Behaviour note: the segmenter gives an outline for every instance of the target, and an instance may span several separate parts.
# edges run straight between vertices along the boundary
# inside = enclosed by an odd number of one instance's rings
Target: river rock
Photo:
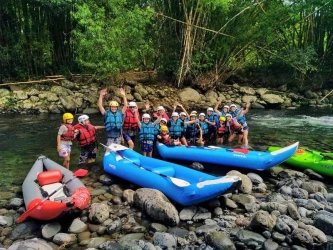
[[[177,225],[179,222],[179,217],[178,212],[174,206],[167,198],[163,193],[157,190],[153,189],[145,188],[140,188],[142,189],[137,189],[134,195],[134,204],[138,207],[146,212],[149,216],[158,221],[164,222],[169,225]]]
[[[301,222],[299,223],[299,227],[305,230],[310,234],[313,239],[314,243],[316,243],[322,245],[327,243],[327,238],[325,234],[322,231],[315,227],[311,225],[307,225]]]
[[[257,233],[246,230],[242,229],[238,231],[235,237],[236,237],[236,239],[246,244],[250,243],[248,242],[254,241],[261,245],[265,242],[266,239],[261,235]]]
[[[264,101],[270,104],[281,104],[285,101],[279,96],[274,94],[263,94],[261,97]]]
[[[244,94],[253,96],[257,93],[256,92],[253,88],[249,87],[240,87],[239,92]]]
[[[281,194],[279,193],[270,193],[272,194],[268,195],[267,200],[269,202],[274,202],[281,203],[285,201],[285,200]]]
[[[192,220],[192,219],[196,213],[197,209],[197,207],[193,206],[189,206],[191,207],[186,207],[180,211],[179,215],[180,219],[180,220],[189,221],[187,220]]]
[[[21,206],[22,206],[24,202],[23,203],[23,199],[19,198],[12,198],[9,203],[9,204],[12,208],[16,209]]]
[[[275,225],[276,230],[284,234],[288,234],[292,232],[299,227],[298,226],[298,225],[296,221],[295,221],[290,217],[286,215],[282,215],[277,218],[276,227]]]
[[[54,236],[55,235],[60,232],[61,228],[61,225],[57,222],[50,222],[52,223],[47,223],[42,229],[42,234],[43,238],[47,239],[48,240],[52,239]]]
[[[266,211],[260,210],[254,215],[250,223],[250,226],[253,230],[258,231],[265,231],[267,230],[272,231],[275,226],[277,220],[276,216],[270,214]]]
[[[243,174],[238,171],[234,170],[230,171],[225,175],[233,176],[237,176],[241,178],[242,179],[242,183],[238,189],[240,191],[245,194],[250,194],[252,191],[252,183],[249,177]]]
[[[167,227],[159,223],[151,223],[150,228],[153,232],[166,232],[168,230]]]
[[[123,193],[123,189],[119,186],[121,185],[115,184],[114,184],[110,186],[110,192],[112,195],[121,197]]]
[[[291,236],[293,240],[296,244],[307,245],[309,245],[313,243],[313,240],[310,234],[305,230],[301,228],[298,228],[293,231]]]
[[[231,197],[232,200],[241,205],[242,205],[244,208],[246,204],[255,203],[256,203],[256,198],[254,196],[247,194],[233,194]]]
[[[71,233],[76,233],[76,234],[86,231],[88,227],[85,223],[80,220],[80,218],[75,218],[71,224],[68,230]]]
[[[328,192],[327,191],[323,184],[320,183],[316,181],[309,181],[307,182],[303,182],[302,187],[303,189],[307,190],[309,194],[318,192],[323,193],[324,197],[326,197]]]
[[[59,98],[61,103],[65,109],[70,111],[73,112],[75,111],[76,107],[75,101],[74,101],[72,97],[68,95],[69,96],[60,96],[60,98]]]
[[[102,223],[107,219],[109,218],[109,209],[108,205],[101,203],[94,203],[90,206],[89,217],[90,221],[101,224]]]
[[[324,180],[323,176],[314,171],[315,170],[310,169],[306,169],[305,171],[304,169],[304,174],[308,175],[311,179],[317,180],[321,180],[320,181]]]
[[[252,173],[248,173],[247,175],[250,179],[252,183],[257,185],[261,183],[263,183],[263,181],[262,176],[261,178],[258,174]]]
[[[106,242],[106,238],[104,237],[94,237],[96,238],[92,238],[88,240],[88,245],[87,243],[86,247],[91,248],[97,248],[102,245],[102,244]]]
[[[325,211],[321,211],[314,215],[314,226],[322,231],[327,235],[329,235],[333,236],[333,213],[332,213]]]
[[[257,101],[257,97],[252,95],[244,95],[242,98],[242,102],[246,103],[250,103],[255,102]]]
[[[129,204],[133,204],[134,200],[134,193],[136,192],[131,189],[126,189],[125,191],[124,189],[122,196],[123,200]]]
[[[53,238],[53,242],[58,245],[61,245],[65,243],[69,245],[71,245],[77,242],[77,239],[75,234],[57,233],[59,234],[56,234]]]
[[[184,89],[179,91],[178,93],[179,99],[180,97],[180,102],[183,103],[191,102],[195,100],[195,102],[200,102],[201,98],[200,94],[195,90],[191,88],[184,88]]]
[[[267,239],[264,243],[263,249],[266,250],[276,250],[280,247],[279,246],[277,243],[270,239]]]
[[[195,222],[204,220],[212,218],[211,217],[211,213],[209,212],[203,212],[199,211],[194,215],[193,220],[194,222],[195,220]]]
[[[108,175],[103,174],[103,176],[102,174],[99,178],[99,182],[100,182],[105,185],[108,186],[112,185],[113,183],[114,185],[114,180]]]
[[[17,250],[34,249],[49,250],[53,250],[52,246],[45,241],[41,239],[37,238],[33,238],[35,239],[30,239],[22,241],[16,242],[10,246],[7,250]]]
[[[26,91],[17,90],[16,92],[14,89],[13,94],[15,99],[16,98],[18,100],[24,100],[28,99],[28,96]]]
[[[10,95],[10,91],[6,89],[2,88],[0,88],[0,98],[9,96]]]
[[[135,92],[137,92],[140,96],[145,98],[148,94],[148,92],[141,84],[137,84],[134,88]],[[137,100],[140,101],[142,100]]]
[[[9,200],[15,197],[15,194],[10,192],[0,192],[0,200]]]
[[[194,162],[189,166],[192,168],[196,170],[202,171],[203,169],[204,171],[204,167],[201,163],[197,162]]]
[[[4,216],[0,216],[0,226],[7,227],[8,227],[12,226],[13,222],[13,217],[10,215],[6,215]]]
[[[40,231],[41,224],[36,221],[26,221],[16,226],[13,230],[10,237],[11,240],[23,239],[27,239],[35,237],[39,234],[39,229]]]
[[[302,199],[308,199],[309,196],[308,191],[304,190],[306,189],[298,188],[293,188],[292,193],[292,197]]]
[[[207,235],[207,243],[215,249],[220,250],[236,250],[236,248],[234,244],[226,234],[222,232],[212,232]]]
[[[112,234],[120,230],[122,225],[122,221],[119,219],[113,221],[107,226],[107,230],[106,230],[108,234]]]
[[[153,244],[156,246],[158,246],[163,249],[175,249],[177,245],[176,238],[172,235],[168,233],[159,232],[155,232],[153,236]]]
[[[287,206],[288,206],[288,212],[291,218],[295,220],[297,220],[301,219],[301,216],[298,211],[297,207],[294,203],[290,202],[289,202]]]
[[[277,202],[268,202],[266,203],[264,202],[260,204],[260,206],[262,209],[271,213],[271,212],[277,210],[275,211],[279,211],[282,214],[286,214],[287,212],[287,205]]]

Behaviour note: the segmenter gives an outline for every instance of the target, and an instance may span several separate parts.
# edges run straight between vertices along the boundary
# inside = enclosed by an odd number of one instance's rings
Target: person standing
[[[124,106],[125,107],[126,105],[126,109],[122,129],[123,127],[123,137],[126,142],[127,143],[129,148],[132,149],[134,148],[135,140],[136,133],[138,128],[137,118],[137,116],[140,121],[140,116],[137,105],[135,102],[129,102],[127,108],[127,99]]]
[[[104,117],[104,123],[105,129],[107,133],[107,138],[106,145],[108,146],[113,143],[120,144],[121,144],[122,140],[122,135],[123,115],[125,114],[127,106],[127,102],[125,90],[121,87],[120,92],[123,98],[124,105],[122,109],[123,110],[119,110],[119,104],[118,102],[113,100],[109,102],[109,109],[105,110],[103,104],[103,100],[106,94],[107,94],[107,90],[103,88],[100,92],[100,95],[98,101],[98,106],[101,113]]]
[[[72,125],[74,117],[71,113],[64,113],[63,116],[63,122],[60,127],[57,136],[57,150],[59,154],[60,157],[64,158],[63,166],[68,169],[69,169],[70,158],[72,141],[73,141],[75,137],[75,133],[74,129]]]
[[[95,162],[96,158],[97,149],[97,145],[96,130],[105,128],[105,126],[94,126],[90,123],[89,116],[87,115],[82,115],[78,117],[78,124],[74,125],[74,130],[77,131],[76,137],[80,147],[81,152],[80,150],[79,163],[77,164],[87,163],[91,163]]]

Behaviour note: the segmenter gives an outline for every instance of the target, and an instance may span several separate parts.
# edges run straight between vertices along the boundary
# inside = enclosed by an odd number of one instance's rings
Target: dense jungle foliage
[[[280,83],[285,78],[287,83],[297,83],[298,88],[320,86],[330,78],[333,62],[332,50],[333,46],[333,1],[321,0],[190,0],[68,0],[1,0],[0,9],[0,82],[11,80],[32,79],[51,74],[90,73],[100,78],[131,70],[157,71],[172,80],[177,86],[198,83],[204,88],[222,83],[234,75],[241,75],[255,79],[263,85],[275,84],[269,78],[279,76]]]

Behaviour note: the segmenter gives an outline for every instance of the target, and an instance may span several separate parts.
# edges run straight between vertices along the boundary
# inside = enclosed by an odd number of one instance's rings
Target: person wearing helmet
[[[239,143],[243,143],[242,148],[246,148],[246,150],[249,146],[248,145],[248,136],[249,128],[247,123],[246,120],[245,114],[248,113],[251,104],[252,103],[248,102],[245,109],[239,108],[234,104],[230,105],[230,113],[232,116],[232,117],[237,119],[238,123],[240,123],[242,127],[242,130],[243,134],[242,141]]]
[[[124,117],[123,128],[123,137],[126,142],[127,143],[129,148],[133,149],[134,147],[135,140],[136,134],[138,128],[138,124],[137,119],[141,120],[140,119],[140,116],[138,108],[136,103],[134,102],[129,102],[126,109]]]
[[[208,127],[208,131],[206,140],[205,140],[207,144],[215,144],[216,138],[216,120],[217,114],[212,107],[208,107],[210,108],[207,108],[207,112],[205,116],[205,122],[207,123]],[[204,131],[203,132],[204,134]]]
[[[165,125],[161,125],[160,132],[159,136],[158,134],[157,136],[158,142],[162,143],[167,146],[180,146],[181,144],[181,142],[177,140],[172,139],[169,135],[168,133],[169,131],[168,127]]]
[[[224,105],[221,112],[218,109],[218,108],[222,101],[220,99],[216,104],[214,110],[216,112],[217,116],[221,116],[225,117],[227,113],[228,114],[229,112],[229,107],[228,105]],[[215,120],[218,121],[218,118]]]
[[[235,117],[233,118],[231,114],[227,114],[226,117],[227,125],[229,132],[230,130],[230,135],[228,139],[228,143],[231,143],[238,134],[238,143],[241,144],[243,140],[243,129],[242,125],[238,122],[237,117]]]
[[[169,130],[169,135],[172,140],[179,141],[184,145],[187,146],[187,142],[184,135],[184,122],[179,118],[179,114],[177,112],[173,112],[171,116],[171,119],[167,122],[167,126]]]
[[[206,119],[206,117],[205,113],[200,113],[199,116],[199,124],[202,131],[202,138],[204,143],[208,143],[210,140],[209,128],[208,119]],[[214,126],[215,128],[215,124],[214,122]]]
[[[75,131],[77,131],[77,133],[76,138],[79,144],[80,149],[79,164],[87,163],[91,163],[95,162],[96,159],[97,147],[96,130],[105,128],[105,126],[94,126],[90,123],[89,116],[87,115],[82,115],[78,117],[78,122],[74,127]]]
[[[216,141],[217,145],[222,145],[224,141],[228,139],[229,133],[228,127],[226,125],[226,118],[224,116],[220,116],[217,123],[216,124],[216,128],[217,128],[216,132],[217,138],[216,136]]]
[[[73,141],[75,137],[75,133],[74,129],[72,125],[74,117],[71,113],[64,113],[63,116],[63,122],[60,127],[58,131],[57,138],[57,150],[59,154],[60,157],[64,158],[63,166],[68,169],[69,169],[70,157],[72,141]]]
[[[127,105],[127,102],[125,90],[122,88],[120,88],[120,94],[123,98],[124,105],[122,109],[123,110],[119,110],[119,104],[118,102],[113,100],[109,102],[109,109],[105,109],[103,105],[103,101],[106,94],[107,94],[107,90],[105,89],[101,89],[98,101],[98,106],[101,113],[104,117],[104,124],[107,135],[107,139],[106,144],[108,146],[112,143],[114,143],[121,144],[122,140],[122,134],[123,114],[126,114],[125,113]]]
[[[151,117],[149,114],[145,113],[142,117],[142,121],[139,120],[138,116],[136,116],[139,129],[140,129],[139,133],[139,137],[141,145],[141,150],[143,155],[145,156],[152,157],[153,149],[153,145],[155,137],[154,133],[155,131],[155,125],[160,122],[161,117],[160,117],[156,120],[153,122],[151,121]]]
[[[196,119],[196,114],[192,112],[190,115],[190,120],[187,124],[186,132],[185,135],[187,142],[187,143],[189,146],[196,145],[202,146],[204,145],[202,137],[202,131],[199,122],[200,121]]]
[[[162,106],[158,106],[157,109],[156,115],[162,117],[160,118],[164,118],[168,121],[169,121],[169,117],[166,112],[164,107]]]

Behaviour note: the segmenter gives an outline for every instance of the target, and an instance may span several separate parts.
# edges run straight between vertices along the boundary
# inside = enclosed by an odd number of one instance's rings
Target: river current
[[[56,137],[59,126],[62,120],[62,115],[51,115],[47,114],[37,115],[14,115],[0,115],[0,185],[1,191],[15,191],[14,187],[20,186],[32,165],[38,156],[42,154],[57,162],[62,163],[56,151]],[[311,109],[310,108],[297,110],[257,110],[251,109],[247,115],[247,120],[250,128],[249,137],[249,143],[253,149],[265,151],[269,145],[285,146],[290,142],[294,142],[299,141],[301,145],[322,151],[333,151],[332,143],[333,141],[333,109]],[[79,153],[79,149],[75,141],[72,147],[71,166],[71,170],[78,169],[77,165]],[[103,148],[99,146],[98,158],[98,162],[90,167],[90,171],[97,171],[103,173],[102,166]],[[93,115],[89,115],[93,125],[103,125],[103,117],[98,114]],[[98,131],[98,136],[99,142],[105,143],[105,131]],[[231,146],[237,146],[236,142]]]

